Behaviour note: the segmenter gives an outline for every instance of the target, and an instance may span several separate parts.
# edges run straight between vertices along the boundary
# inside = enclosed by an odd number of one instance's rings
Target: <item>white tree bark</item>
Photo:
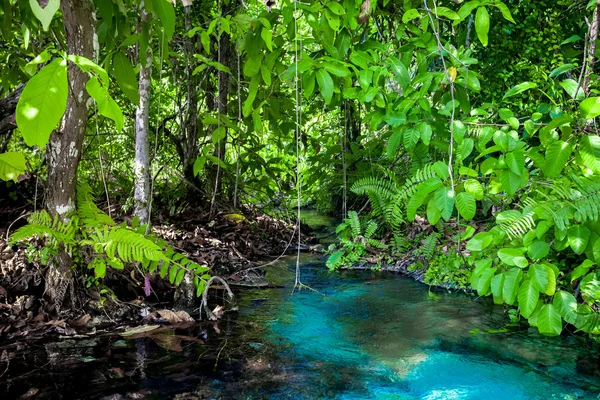
[[[145,55],[140,54],[140,60],[146,56],[146,65],[140,67],[139,78],[139,92],[140,98],[139,103],[136,109],[135,129],[134,190],[134,216],[137,216],[142,224],[150,223],[150,202],[151,190],[149,143],[149,115],[151,84],[152,52],[149,45]],[[144,11],[144,5],[143,1],[141,5],[142,15],[142,21],[147,22],[150,16]]]

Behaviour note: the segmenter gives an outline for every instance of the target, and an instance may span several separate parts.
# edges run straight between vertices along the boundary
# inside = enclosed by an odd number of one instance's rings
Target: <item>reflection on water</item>
[[[521,331],[510,328],[507,333],[487,334],[484,330],[503,328],[508,320],[501,307],[473,296],[440,292],[437,300],[431,300],[426,286],[396,275],[364,271],[329,272],[317,256],[303,255],[302,281],[321,293],[305,291],[291,295],[295,261],[291,258],[269,270],[268,277],[276,287],[241,292],[240,313],[234,318],[177,332],[164,331],[135,339],[112,336],[7,349],[9,365],[0,360],[0,373],[7,368],[0,381],[0,398],[16,398],[31,388],[37,388],[42,398],[124,398],[128,395],[132,398],[251,398],[296,399],[309,398],[365,399],[597,399],[600,386],[598,346],[578,337],[545,338],[533,330]],[[198,343],[207,337],[207,344]]]

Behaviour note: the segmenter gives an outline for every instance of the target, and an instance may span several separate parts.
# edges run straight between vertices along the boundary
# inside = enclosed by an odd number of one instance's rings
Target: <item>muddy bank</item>
[[[155,310],[172,308],[175,287],[155,273],[146,277],[139,267],[127,265],[124,270],[108,269],[106,277],[99,286],[90,285],[87,277],[92,273],[83,266],[75,272],[75,282],[70,292],[71,303],[64,305],[59,312],[47,300],[45,293],[45,278],[49,268],[31,257],[32,252],[44,249],[44,241],[39,238],[24,244],[10,246],[6,241],[7,225],[0,230],[0,340],[33,339],[49,335],[69,336],[107,331],[123,325],[137,325]],[[260,266],[286,253],[297,250],[297,234],[294,224],[245,207],[241,214],[220,213],[213,219],[208,219],[208,214],[192,210],[170,219],[158,218],[153,227],[154,234],[168,241],[174,249],[199,264],[210,266],[210,275],[223,277],[236,291],[243,287],[264,287],[269,285]],[[301,233],[301,249],[305,251],[314,240],[307,229]],[[146,278],[150,283],[152,291],[148,297],[144,291]],[[200,300],[195,298],[194,303],[200,304]]]

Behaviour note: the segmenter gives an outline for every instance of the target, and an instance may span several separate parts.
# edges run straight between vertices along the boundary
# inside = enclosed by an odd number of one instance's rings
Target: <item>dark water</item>
[[[269,270],[269,278],[278,288],[241,292],[239,314],[215,325],[207,324],[183,330],[158,332],[143,338],[127,339],[117,335],[46,344],[21,344],[22,348],[0,349],[0,399],[16,398],[31,389],[37,390],[37,398],[204,398],[262,398],[285,399],[320,398],[355,399],[597,399],[600,392],[599,346],[573,336],[546,338],[534,332],[510,327],[505,333],[486,333],[486,329],[501,329],[510,321],[502,308],[474,296],[436,292],[437,296],[430,296],[428,287],[397,275],[374,272],[328,272],[319,257],[303,255],[302,281],[320,293],[307,290],[292,294],[295,260],[291,259]],[[206,337],[207,344],[197,342]]]

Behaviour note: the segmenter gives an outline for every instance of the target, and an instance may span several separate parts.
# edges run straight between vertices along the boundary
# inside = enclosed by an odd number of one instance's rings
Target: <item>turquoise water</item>
[[[221,322],[204,322],[188,328],[162,328],[134,338],[121,336],[116,333],[44,343],[26,341],[0,348],[0,399],[14,399],[35,390],[38,398],[143,399],[479,399],[487,400],[550,399],[598,399],[600,391],[600,353],[598,344],[588,342],[584,337],[567,334],[557,338],[544,337],[527,328],[507,326],[509,319],[504,309],[485,298],[442,291],[430,296],[428,287],[398,275],[367,271],[328,272],[319,256],[302,255],[301,280],[316,291],[305,290],[292,294],[295,260],[291,257],[267,270],[273,288],[239,291],[239,314],[227,314]]]
[[[291,295],[293,261],[270,272],[271,279],[280,282],[285,288],[245,292],[240,320],[257,321],[263,324],[262,341],[253,344],[255,348],[263,346],[275,350],[277,362],[272,363],[273,380],[268,380],[262,371],[263,384],[235,387],[236,393],[229,392],[228,385],[218,384],[221,395],[243,398],[430,399],[557,399],[600,398],[600,380],[592,375],[598,372],[584,368],[590,359],[598,360],[597,347],[576,337],[546,338],[534,332],[512,328],[503,333],[485,333],[486,329],[498,329],[506,326],[509,321],[502,307],[494,306],[489,300],[462,294],[438,292],[437,300],[432,300],[427,287],[406,278],[385,273],[369,272],[328,273],[320,259],[305,258],[302,273],[303,282],[321,293],[306,290]]]

